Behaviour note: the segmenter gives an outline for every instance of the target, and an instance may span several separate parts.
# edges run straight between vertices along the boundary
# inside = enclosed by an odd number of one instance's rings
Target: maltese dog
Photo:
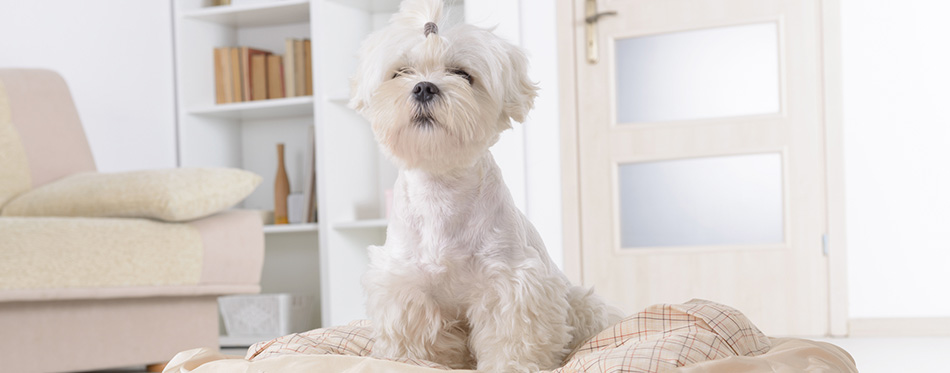
[[[370,265],[362,280],[367,294],[367,313],[375,328],[374,357],[425,359],[455,368],[472,368],[494,372],[520,372],[556,368],[576,345],[608,326],[608,306],[591,290],[572,285],[551,260],[537,231],[516,207],[489,150],[501,132],[511,127],[510,119],[521,123],[532,107],[538,87],[528,79],[525,52],[484,29],[465,24],[452,27],[444,24],[442,0],[405,0],[385,28],[369,36],[362,45],[350,105],[368,119],[381,149],[400,169],[394,188],[392,213],[384,246],[369,247]]]

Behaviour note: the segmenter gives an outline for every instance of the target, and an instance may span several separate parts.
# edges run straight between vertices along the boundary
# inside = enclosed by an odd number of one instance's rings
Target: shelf
[[[334,224],[334,228],[339,230],[348,229],[354,229],[377,228],[386,228],[388,225],[388,219],[371,219],[369,220],[360,220],[348,222],[342,222]]]
[[[237,27],[256,27],[277,25],[309,22],[310,10],[310,0],[271,0],[252,4],[206,7],[185,12],[183,16],[187,19],[192,19]]]
[[[315,223],[299,223],[297,224],[266,225],[265,225],[263,229],[265,234],[289,233],[298,232],[317,232],[319,229],[319,224]]]
[[[371,12],[395,12],[398,10],[401,0],[333,0],[333,1],[344,5],[361,9]]]
[[[297,97],[244,102],[214,105],[188,110],[189,114],[196,115],[209,116],[233,119],[265,119],[287,117],[313,116],[313,96],[305,96],[303,97]]]
[[[402,0],[331,0],[334,2],[351,7],[361,9],[368,12],[377,13],[393,13],[397,11]],[[446,0],[445,3],[448,6],[454,6],[463,4],[463,0]]]
[[[337,93],[335,94],[328,95],[324,98],[328,101],[340,105],[346,106],[349,104],[350,98],[348,93]]]

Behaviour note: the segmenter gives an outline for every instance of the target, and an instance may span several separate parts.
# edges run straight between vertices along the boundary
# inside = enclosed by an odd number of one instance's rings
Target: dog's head
[[[438,172],[471,165],[497,141],[500,133],[511,126],[511,120],[522,122],[532,106],[538,87],[527,78],[527,58],[519,48],[494,35],[492,31],[465,24],[451,26],[444,23],[442,0],[404,0],[400,7],[400,11],[392,17],[388,26],[370,35],[362,44],[350,105],[370,121],[377,140],[384,151],[402,167],[423,169]]]

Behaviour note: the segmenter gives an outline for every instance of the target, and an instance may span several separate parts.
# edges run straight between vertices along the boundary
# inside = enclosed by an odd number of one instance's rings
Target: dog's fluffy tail
[[[573,329],[572,333],[573,337],[568,349],[572,350],[579,344],[585,341],[592,336],[602,331],[607,327],[618,322],[624,317],[622,311],[615,307],[609,305],[599,296],[595,294],[593,288],[585,288],[581,286],[574,286],[569,289],[568,300],[571,308],[568,315],[568,320]]]

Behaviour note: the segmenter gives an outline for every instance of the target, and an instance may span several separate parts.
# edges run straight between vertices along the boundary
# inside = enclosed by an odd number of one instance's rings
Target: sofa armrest
[[[79,173],[47,184],[18,196],[5,205],[0,216],[119,217],[148,218],[172,222],[186,221],[205,217],[234,206],[249,195],[261,181],[261,177],[248,171],[226,168],[183,168],[179,169],[152,170],[115,173]]]

